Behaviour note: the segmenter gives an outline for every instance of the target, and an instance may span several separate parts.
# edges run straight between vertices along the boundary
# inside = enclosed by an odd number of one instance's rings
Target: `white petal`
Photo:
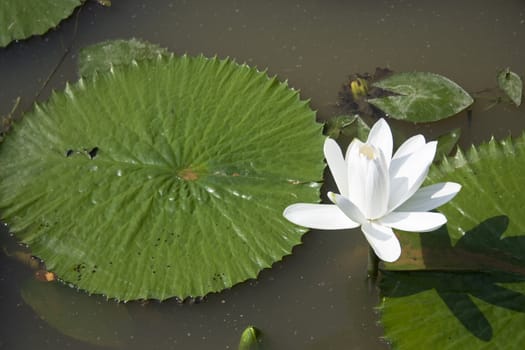
[[[344,197],[348,197],[357,207],[362,208],[367,200],[366,197],[364,185],[367,176],[366,167],[362,166],[363,161],[360,156],[360,148],[366,144],[355,138],[350,144],[347,150],[346,155],[348,182],[348,195]]]
[[[354,140],[349,147],[346,160],[348,167],[347,171],[348,175],[348,198],[353,204],[357,206],[366,218],[373,219],[383,216],[388,210],[388,201],[390,189],[390,178],[387,161],[381,149],[371,145],[362,143],[358,140]]]
[[[440,227],[448,221],[442,213],[428,212],[399,212],[395,211],[377,221],[381,224],[396,229],[413,232],[425,232],[432,231]]]
[[[417,191],[425,179],[435,154],[436,150],[437,142],[433,141],[426,144],[417,151],[406,157],[393,159],[390,168],[390,195],[388,209],[392,211],[403,203]]]
[[[339,146],[336,141],[330,138],[326,138],[324,145],[324,154],[328,165],[339,191],[342,195],[347,196],[348,194],[348,187],[347,166],[344,159],[342,152]]]
[[[290,221],[298,225],[310,228],[331,230],[355,228],[359,226],[359,224],[354,222],[347,217],[336,205],[328,204],[297,203],[289,206],[283,211],[283,216]]]
[[[392,157],[393,143],[393,137],[389,126],[387,122],[382,118],[375,123],[371,129],[366,143],[371,145],[382,150],[388,163]]]
[[[392,158],[394,159],[404,157],[409,155],[417,151],[422,147],[424,146],[426,142],[424,136],[419,134],[420,135],[417,135],[413,136],[405,141],[397,150]]]
[[[328,192],[328,198],[339,207],[340,210],[351,220],[360,224],[367,222],[363,214],[358,207],[347,198],[338,194],[332,192]]]
[[[394,234],[391,228],[383,226],[373,222],[367,222],[361,226],[361,229],[371,247],[372,247],[379,259],[388,262],[394,262],[401,256],[401,249],[400,244],[397,238]]]
[[[364,184],[365,194],[365,199],[364,206],[360,208],[367,219],[375,219],[383,216],[387,212],[389,199],[390,187],[390,183],[388,167],[385,157],[380,149],[379,154],[377,158],[373,160],[367,160],[367,173]]]
[[[402,211],[406,212],[413,211],[428,211],[436,208],[446,203],[455,197],[461,188],[461,185],[453,182],[446,182],[444,183],[440,183],[418,189],[413,196],[396,209],[396,211]]]

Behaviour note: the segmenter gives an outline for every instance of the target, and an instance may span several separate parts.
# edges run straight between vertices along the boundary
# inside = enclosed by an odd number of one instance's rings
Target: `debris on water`
[[[45,270],[41,269],[35,272],[35,276],[36,280],[43,282],[51,282],[56,280],[56,275],[52,272]]]
[[[364,73],[354,73],[349,76],[347,81],[342,87],[338,95],[338,106],[341,108],[342,112],[350,115],[357,114],[361,116],[370,116],[378,118],[385,117],[385,114],[378,108],[368,103],[369,98],[370,99],[388,96],[393,96],[394,94],[380,88],[373,86],[374,83],[383,79],[393,74],[393,71],[387,68],[383,68],[377,67],[375,71],[372,75],[366,72]]]

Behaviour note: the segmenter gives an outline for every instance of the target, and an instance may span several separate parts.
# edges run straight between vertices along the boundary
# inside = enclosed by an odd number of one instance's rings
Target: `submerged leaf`
[[[92,75],[96,72],[108,72],[113,66],[125,65],[129,64],[133,61],[140,61],[146,59],[153,59],[159,56],[169,56],[168,51],[158,45],[132,38],[128,40],[111,40],[95,44],[84,48],[80,51],[79,58],[79,72],[80,76],[85,77]]]
[[[409,73],[397,73],[375,83],[374,86],[394,93],[397,95],[370,99],[369,98],[368,102],[385,112],[390,117],[415,122],[427,122],[440,120],[449,117],[458,113],[470,106],[473,102],[472,97],[458,85],[454,82],[445,77],[433,73],[421,72],[413,72]]]
[[[7,46],[11,41],[16,40],[24,39],[36,34],[43,34],[55,26],[62,20],[70,16],[74,9],[83,3],[83,0],[2,0],[0,3],[0,47]]]
[[[226,60],[184,57],[161,58],[116,68],[109,74],[102,74],[66,87],[65,93],[56,93],[47,104],[39,105],[17,125],[0,146],[0,215],[10,228],[59,278],[90,292],[122,300],[198,296],[223,289],[250,278],[291,252],[306,230],[289,223],[281,215],[284,208],[295,201],[314,202],[319,200],[319,183],[324,167],[322,149],[324,138],[314,113],[297,93],[275,79],[250,67]]]
[[[498,85],[512,101],[516,106],[521,106],[523,84],[521,79],[519,75],[511,71],[508,68],[498,73],[497,77]]]
[[[133,334],[134,325],[124,305],[111,302],[103,302],[86,294],[80,293],[71,293],[71,288],[59,283],[43,283],[33,279],[28,279],[22,286],[21,293],[23,301],[31,307],[38,316],[52,327],[65,335],[78,340],[99,346],[116,347],[122,347],[128,338],[127,334]]]

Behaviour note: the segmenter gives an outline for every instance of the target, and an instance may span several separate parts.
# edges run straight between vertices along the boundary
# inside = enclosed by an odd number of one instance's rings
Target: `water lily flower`
[[[333,139],[327,138],[324,145],[324,153],[327,163],[340,193],[328,192],[328,197],[334,204],[297,203],[287,207],[283,214],[289,221],[308,228],[334,230],[360,227],[365,237],[377,256],[383,261],[392,262],[397,260],[401,253],[400,244],[392,229],[416,232],[433,231],[446,223],[447,219],[443,214],[429,211],[451,200],[462,189],[459,184],[451,182],[440,183],[420,188],[425,179],[436,152],[437,141],[426,142],[423,135],[416,135],[405,141],[393,155],[393,140],[391,131],[385,119],[380,119],[372,128],[365,144],[356,138],[351,142],[344,157],[340,147]]]

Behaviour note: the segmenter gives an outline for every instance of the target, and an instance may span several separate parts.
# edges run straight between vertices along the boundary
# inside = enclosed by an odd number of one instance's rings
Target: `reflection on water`
[[[301,91],[301,97],[310,99],[321,121],[337,114],[337,94],[349,74],[355,72],[373,72],[376,67],[387,67],[395,71],[431,71],[451,78],[471,93],[496,85],[495,76],[498,70],[508,66],[524,76],[525,3],[517,0],[500,3],[488,1],[467,1],[459,3],[443,1],[209,1],[164,1],[114,0],[111,9],[90,2],[56,30],[43,37],[38,37],[0,49],[0,115],[8,114],[17,97],[23,97],[17,112],[29,109],[34,99],[45,100],[52,89],[62,89],[65,82],[77,80],[75,68],[78,51],[81,47],[107,39],[137,37],[157,43],[177,53],[228,56],[269,71]],[[0,256],[0,302],[1,308],[0,349],[99,349],[102,345],[131,349],[235,349],[242,330],[251,323],[263,331],[265,344],[272,349],[388,349],[387,345],[379,339],[382,334],[374,308],[378,301],[377,291],[366,282],[366,242],[358,231],[310,232],[293,254],[260,275],[258,281],[249,281],[218,294],[209,295],[203,303],[179,305],[175,301],[117,304],[96,296],[89,297],[67,287],[40,285],[34,281],[31,269],[5,256]],[[464,113],[438,124],[424,125],[416,129],[411,125],[396,123],[400,128],[434,137],[454,127],[462,127],[462,145],[481,142],[494,134],[498,137],[520,134],[525,127],[524,109],[501,104],[485,112],[480,102],[473,108],[471,120]],[[2,242],[9,241],[3,227]],[[63,57],[63,62],[48,80]],[[52,291],[41,294],[46,288]]]

